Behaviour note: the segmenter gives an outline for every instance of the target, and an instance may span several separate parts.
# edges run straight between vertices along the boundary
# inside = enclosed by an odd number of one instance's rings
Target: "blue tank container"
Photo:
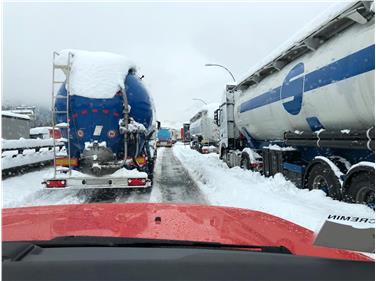
[[[99,143],[105,141],[109,149],[116,155],[117,159],[122,159],[124,154],[124,135],[119,133],[119,122],[123,117],[123,97],[121,92],[115,93],[113,98],[103,99],[90,98],[74,95],[69,96],[69,100],[70,148],[68,152],[72,158],[79,158],[85,147],[85,142],[89,142],[98,141]],[[136,157],[142,153],[146,140],[146,136],[152,132],[153,110],[153,106],[150,95],[135,72],[129,72],[125,79],[125,89],[130,107],[129,117],[133,118],[135,121],[144,125],[147,131],[146,135],[141,135],[138,143],[129,139],[128,146],[128,155]],[[67,93],[64,83],[57,94],[60,98],[56,98],[55,111],[66,111],[66,99]],[[56,123],[67,123],[66,113],[62,114],[56,114]],[[62,134],[64,138],[68,138],[66,129],[62,129]],[[100,132],[97,126],[102,126]],[[95,133],[96,127],[98,132]]]

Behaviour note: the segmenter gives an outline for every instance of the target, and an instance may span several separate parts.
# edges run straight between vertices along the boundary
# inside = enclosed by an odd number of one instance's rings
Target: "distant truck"
[[[54,131],[52,127],[36,127],[30,129],[30,138],[33,139],[48,139],[52,138],[59,139],[62,137],[61,132],[59,128],[55,128],[55,130]]]
[[[181,130],[182,138],[182,142],[183,140],[184,144],[189,144],[191,138],[190,137],[190,132],[189,127],[190,129],[190,125],[189,123],[185,123],[184,122],[183,127]]]
[[[178,131],[175,129],[171,128],[170,130],[172,139],[172,143],[175,144],[177,141],[179,137]]]
[[[172,138],[172,134],[169,128],[161,128],[158,130],[157,137],[157,147],[172,147],[173,142]]]
[[[193,116],[190,120],[189,132],[190,134],[191,140],[195,139],[199,139],[200,144],[202,145],[211,146],[209,145],[217,146],[219,141],[219,129],[218,125],[214,122],[214,112],[211,112],[207,107]]]
[[[322,190],[330,197],[356,203],[364,203],[374,208],[375,196],[374,140],[375,136],[375,78],[374,7],[373,2],[342,3],[329,12],[323,21],[302,34],[257,67],[245,78],[235,85],[227,85],[223,102],[215,114],[215,119],[220,128],[220,157],[231,167],[238,166],[260,172],[267,177],[280,173],[301,188],[316,189]]]

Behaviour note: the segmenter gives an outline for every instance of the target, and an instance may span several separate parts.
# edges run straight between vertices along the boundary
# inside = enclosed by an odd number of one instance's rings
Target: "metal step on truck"
[[[234,85],[227,85],[222,103],[215,113],[215,119],[220,128],[220,156],[230,167],[238,166],[260,172],[267,177],[280,173],[301,188],[320,189],[333,198],[350,202],[367,204],[374,209],[375,171],[374,163],[375,117],[375,81],[374,2],[361,1],[340,3],[320,17],[321,21],[315,23],[292,39],[260,64],[254,67],[246,77]]]

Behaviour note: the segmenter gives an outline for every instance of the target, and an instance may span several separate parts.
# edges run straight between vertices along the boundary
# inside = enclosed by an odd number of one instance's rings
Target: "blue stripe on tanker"
[[[288,74],[282,86],[277,87],[254,98],[242,103],[240,107],[240,113],[241,113],[273,103],[285,98],[293,97],[293,100],[283,104],[286,110],[291,114],[295,115],[300,112],[303,92],[308,92],[321,87],[362,74],[375,69],[375,45],[371,45],[345,57],[302,76],[292,81],[289,80],[300,74],[304,73],[304,64],[302,63],[297,64]],[[283,90],[288,88],[288,92]],[[299,86],[304,84],[304,87]]]

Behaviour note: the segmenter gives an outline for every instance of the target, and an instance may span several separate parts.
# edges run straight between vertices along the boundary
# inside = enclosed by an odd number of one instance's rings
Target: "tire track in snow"
[[[158,151],[158,162],[159,167],[155,171],[154,179],[157,187],[156,192],[159,188],[162,202],[177,203],[208,204],[195,182],[189,175],[179,160],[175,157],[171,148],[160,148]]]

